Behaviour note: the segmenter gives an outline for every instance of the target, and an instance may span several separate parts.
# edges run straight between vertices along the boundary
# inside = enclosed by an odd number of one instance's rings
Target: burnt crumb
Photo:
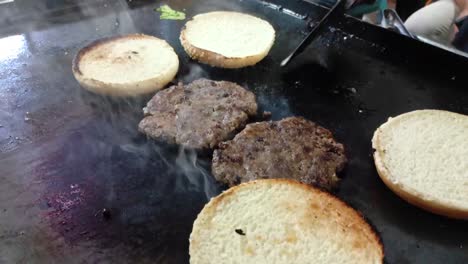
[[[235,232],[240,235],[245,236],[246,235],[244,231],[241,229],[235,229]]]
[[[138,52],[136,51],[132,51],[133,54],[138,54]]]
[[[128,59],[131,59],[131,56],[128,56]]]
[[[102,211],[102,217],[106,220],[112,219],[111,218],[111,213],[109,209],[105,208],[103,208]]]

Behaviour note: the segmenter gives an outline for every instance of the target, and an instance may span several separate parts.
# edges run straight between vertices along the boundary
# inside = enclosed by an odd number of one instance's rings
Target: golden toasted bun
[[[239,68],[254,65],[266,57],[274,42],[275,36],[275,31],[271,25],[266,21],[250,15],[236,12],[217,11],[198,15],[188,22],[186,24],[180,35],[180,40],[185,50],[191,58],[213,66],[225,68]]]
[[[172,47],[165,41],[152,36],[140,34],[132,34],[130,35],[115,37],[95,41],[79,51],[75,57],[73,63],[73,72],[75,77],[83,87],[93,92],[110,95],[123,96],[133,96],[153,92],[162,88],[174,78],[178,70],[179,64],[179,60]]]
[[[227,263],[251,264],[300,263],[324,263],[328,264],[339,263],[374,264],[383,262],[383,247],[379,238],[360,214],[340,200],[328,193],[313,187],[290,180],[282,179],[266,179],[245,183],[229,189],[220,195],[212,199],[203,209],[195,220],[190,238],[190,246],[189,251],[191,264]]]
[[[394,192],[403,199],[412,204],[428,211],[453,218],[468,219],[468,116],[450,112],[437,110],[419,110],[406,113],[390,119],[375,131],[372,141],[374,151],[374,159],[378,174],[385,184]]]

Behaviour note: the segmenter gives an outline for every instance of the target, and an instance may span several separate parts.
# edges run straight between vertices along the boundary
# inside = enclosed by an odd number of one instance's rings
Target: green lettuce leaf
[[[180,11],[177,11],[173,9],[167,5],[164,5],[154,10],[160,13],[160,19],[177,20],[184,20],[186,17],[185,13]]]

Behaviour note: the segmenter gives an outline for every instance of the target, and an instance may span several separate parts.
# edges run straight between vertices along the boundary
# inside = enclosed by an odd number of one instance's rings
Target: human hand
[[[468,0],[455,0],[455,2],[459,9],[460,10],[459,17],[460,18],[467,16],[468,16]]]
[[[468,0],[455,0],[455,2],[459,8],[460,7],[462,10],[467,4],[468,6]]]

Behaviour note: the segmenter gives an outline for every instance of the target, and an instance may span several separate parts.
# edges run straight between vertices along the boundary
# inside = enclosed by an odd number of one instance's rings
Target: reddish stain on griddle
[[[118,245],[129,249],[128,253],[129,258],[143,256],[154,258],[168,255],[178,258],[186,259],[187,255],[182,254],[188,251],[188,239],[194,218],[206,201],[203,193],[198,193],[193,197],[194,191],[174,192],[176,177],[181,177],[162,161],[157,158],[158,153],[143,149],[142,153],[127,151],[119,145],[114,145],[106,141],[110,133],[104,133],[106,137],[101,137],[102,132],[92,138],[92,132],[96,132],[95,125],[89,125],[91,130],[86,135],[78,132],[70,134],[59,141],[55,141],[56,146],[48,145],[49,151],[42,153],[41,159],[34,168],[35,180],[45,187],[37,205],[44,210],[41,214],[44,223],[48,225],[52,231],[51,236],[73,247],[85,242],[87,247],[94,247],[98,250],[105,249],[113,249]],[[154,171],[168,172],[155,177]],[[177,157],[174,153],[173,160]]]
[[[93,195],[92,191],[87,184],[81,183],[69,184],[66,188],[60,188],[55,191],[51,190],[44,195],[42,199],[42,203],[46,202],[48,209],[43,213],[42,217],[48,222],[52,229],[63,237],[67,243],[74,243],[84,239],[87,240],[96,237],[95,232],[97,229],[98,220],[94,223],[90,222],[90,215],[92,215],[92,210],[88,205]]]
[[[61,142],[55,142],[60,147],[56,148],[49,146],[50,150],[44,152],[42,156],[42,161],[38,163],[34,170],[36,179],[46,186],[43,193],[37,202],[42,209],[44,209],[40,216],[47,225],[49,225],[54,233],[54,238],[58,234],[67,244],[74,244],[79,242],[97,238],[105,231],[109,221],[105,222],[101,219],[94,216],[95,212],[100,208],[103,208],[103,198],[99,189],[95,173],[92,169],[96,164],[90,163],[91,169],[86,171],[82,163],[87,161],[89,155],[85,155],[76,148],[74,144],[83,145],[83,137],[79,134],[71,134]],[[88,160],[93,162],[93,158]],[[67,169],[70,167],[75,169]]]
[[[47,204],[55,209],[53,213],[58,213],[66,211],[72,209],[72,208],[80,205],[83,200],[84,196],[84,190],[80,188],[79,184],[71,184],[69,192],[60,192],[56,194],[51,195],[51,197],[47,197]]]

